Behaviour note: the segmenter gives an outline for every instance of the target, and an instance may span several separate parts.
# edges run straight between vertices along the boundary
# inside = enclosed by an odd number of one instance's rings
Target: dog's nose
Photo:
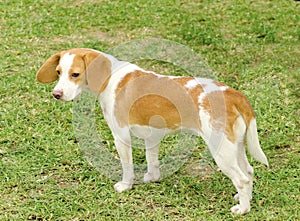
[[[52,95],[53,93],[53,95],[56,99],[60,99],[63,95],[63,92],[60,90],[57,90],[53,91]]]

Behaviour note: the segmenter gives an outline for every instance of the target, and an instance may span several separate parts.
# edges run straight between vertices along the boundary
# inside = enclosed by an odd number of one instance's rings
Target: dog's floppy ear
[[[56,68],[59,62],[60,58],[60,53],[57,53],[49,58],[42,66],[37,73],[36,77],[39,82],[44,83],[49,83],[54,81],[57,80],[58,76],[57,75]]]
[[[88,52],[84,55],[84,59],[86,67],[86,71],[88,87],[90,88],[90,90],[97,94],[101,93],[105,88],[106,87],[111,75],[111,64],[110,60],[101,54],[91,51],[89,52]]]

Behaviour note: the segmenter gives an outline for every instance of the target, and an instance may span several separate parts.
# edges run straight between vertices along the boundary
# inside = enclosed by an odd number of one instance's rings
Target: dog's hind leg
[[[248,193],[249,199],[252,200],[252,194],[253,182],[254,172],[253,168],[249,163],[246,154],[244,144],[244,142],[240,142],[238,149],[238,162],[240,166],[240,167],[245,175],[249,178]],[[239,200],[239,196],[237,193],[234,197],[234,199],[237,203]]]
[[[227,175],[232,181],[234,185],[238,192],[239,204],[232,207],[231,212],[235,214],[242,214],[246,213],[250,211],[250,203],[249,190],[252,190],[252,181],[244,171],[240,164],[239,155],[239,146],[237,143],[233,143],[227,139],[226,135],[221,136],[212,139],[222,139],[218,142],[218,147],[212,147],[211,145],[209,149],[218,150],[212,154],[217,164],[223,173]]]
[[[237,145],[237,158],[239,167],[248,178],[249,179],[249,183],[247,191],[248,192],[249,200],[252,200],[252,196],[253,180],[254,172],[253,167],[249,164],[246,153],[245,146],[246,125],[245,124],[243,118],[239,117],[236,121],[234,125],[235,136]],[[234,200],[238,202],[239,200],[239,195],[238,193],[234,196]]]

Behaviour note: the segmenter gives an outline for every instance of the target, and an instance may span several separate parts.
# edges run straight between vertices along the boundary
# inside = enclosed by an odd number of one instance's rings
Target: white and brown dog
[[[244,143],[246,139],[249,152],[255,159],[264,164],[268,165],[268,161],[259,144],[255,115],[250,103],[243,94],[221,83],[208,79],[201,78],[164,76],[145,70],[133,64],[118,60],[110,55],[90,49],[81,49],[77,48],[58,53],[50,57],[40,69],[37,74],[37,81],[44,83],[52,82],[59,79],[58,83],[53,90],[53,95],[56,99],[69,101],[80,95],[83,90],[89,90],[98,96],[106,120],[112,132],[116,148],[120,157],[123,170],[123,179],[113,187],[119,192],[131,189],[134,181],[134,171],[131,146],[131,133],[144,139],[146,147],[147,172],[144,177],[144,182],[157,181],[160,177],[158,157],[159,142],[164,135],[183,130],[189,130],[203,138],[210,150],[215,161],[219,167],[232,181],[237,190],[235,198],[239,203],[230,209],[235,214],[243,214],[250,211],[250,201],[252,197],[253,170],[246,157]]]

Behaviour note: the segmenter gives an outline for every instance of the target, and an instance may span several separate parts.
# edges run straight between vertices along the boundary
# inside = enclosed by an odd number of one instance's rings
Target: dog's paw
[[[240,208],[242,207],[238,204],[239,205],[236,205],[231,208],[231,212],[236,215],[241,215],[246,213],[250,211],[250,207],[248,208],[249,207],[245,208]]]
[[[132,189],[132,184],[121,181],[119,182],[114,185],[114,189],[118,192],[120,193],[124,191]]]
[[[160,173],[158,172],[156,173],[146,173],[144,176],[144,181],[145,183],[150,182],[155,182],[159,180],[160,178]]]

